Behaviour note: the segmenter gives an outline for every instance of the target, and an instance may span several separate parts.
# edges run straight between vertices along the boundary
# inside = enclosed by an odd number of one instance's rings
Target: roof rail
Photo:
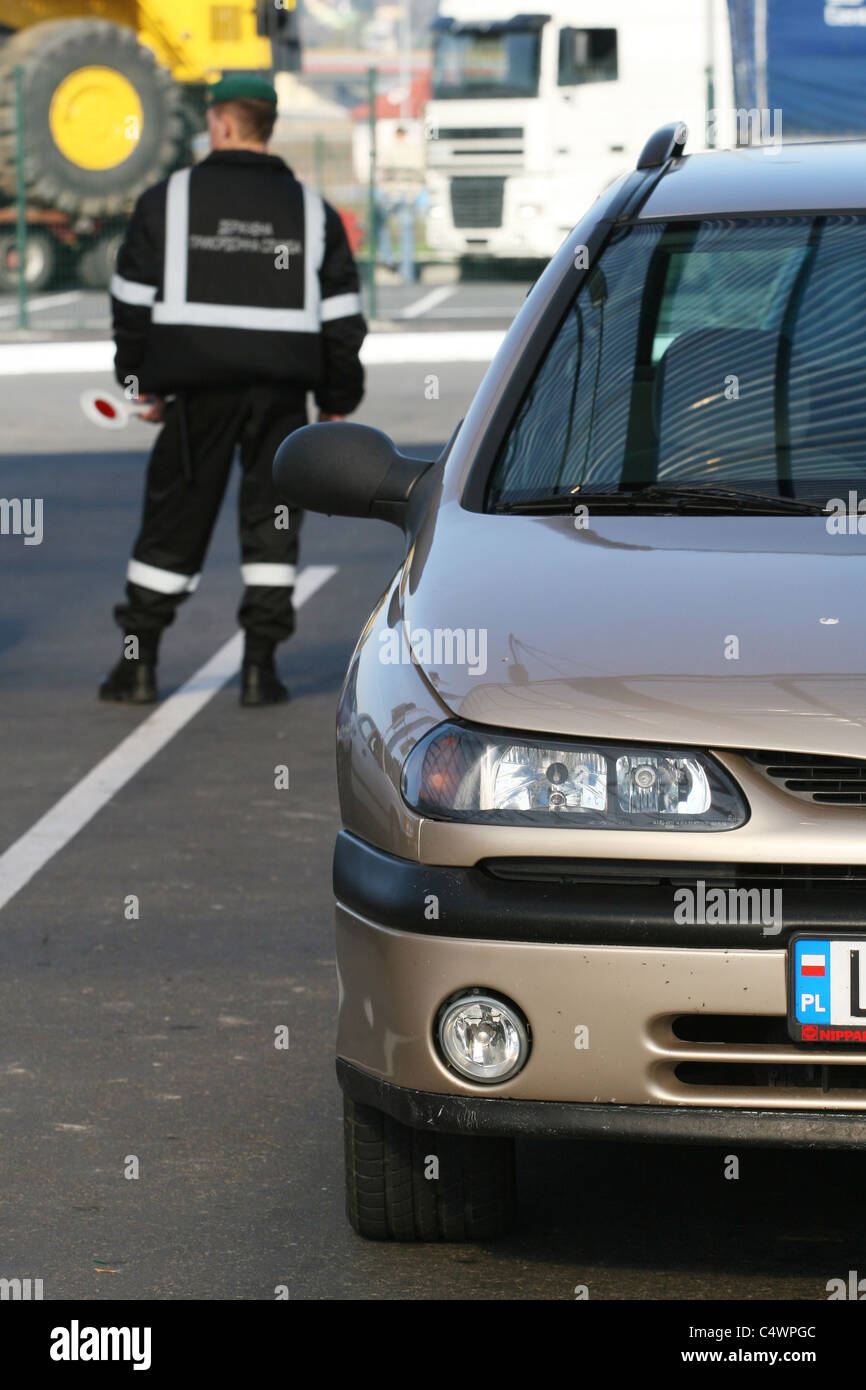
[[[658,129],[647,141],[637,162],[636,169],[641,170],[662,167],[671,157],[682,155],[688,136],[688,128],[684,122],[677,122]]]

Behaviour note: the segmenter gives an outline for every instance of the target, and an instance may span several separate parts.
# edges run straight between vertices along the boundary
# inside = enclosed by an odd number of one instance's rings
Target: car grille
[[[716,887],[751,888],[787,886],[810,892],[836,887],[851,888],[866,884],[866,865],[761,862],[753,863],[595,859],[584,858],[564,859],[540,857],[536,858],[498,858],[481,861],[479,867],[495,878],[519,882],[580,883],[596,886],[635,886],[665,888],[693,886],[699,878]]]
[[[461,177],[451,180],[451,201],[454,226],[458,228],[492,228],[502,226],[505,179],[498,177]]]
[[[777,786],[794,796],[813,803],[851,806],[866,805],[866,760],[851,758],[788,752],[745,750],[732,750],[748,761],[763,775]]]
[[[784,1089],[797,1092],[814,1091],[822,1094],[866,1090],[866,1066],[854,1063],[826,1065],[805,1060],[801,1062],[736,1063],[732,1062],[688,1062],[679,1064],[675,1069],[677,1079],[686,1085],[706,1087],[758,1088],[764,1090]]]
[[[656,1074],[670,1094],[685,1100],[698,1089],[718,1093],[718,1101],[775,1105],[781,1103],[822,1104],[822,1098],[832,1094],[837,1104],[848,1099],[854,1108],[863,1108],[866,1089],[866,1054],[863,1049],[848,1048],[829,1059],[826,1052],[817,1057],[792,1042],[784,1015],[690,1013],[657,1019],[653,1029],[654,1039],[664,1060],[656,1063]]]
[[[756,1044],[790,1047],[791,1041],[784,1016],[746,1015],[724,1015],[702,1013],[678,1015],[671,1020],[671,1028],[675,1036],[682,1041],[733,1045]]]

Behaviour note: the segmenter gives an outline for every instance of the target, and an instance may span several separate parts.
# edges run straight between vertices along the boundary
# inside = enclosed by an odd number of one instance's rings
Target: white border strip
[[[0,910],[5,906],[164,746],[187,724],[240,669],[245,634],[237,632],[197,672],[138,725],[135,730],[0,856]],[[301,572],[294,590],[293,604],[296,609],[306,602],[338,571],[335,566],[308,566]]]
[[[385,332],[369,334],[362,347],[361,358],[365,366],[420,364],[440,362],[491,362],[505,335],[503,330],[468,330],[440,332]],[[114,345],[109,341],[85,341],[9,344],[0,344],[0,376],[75,373],[86,375],[98,372],[114,373]]]

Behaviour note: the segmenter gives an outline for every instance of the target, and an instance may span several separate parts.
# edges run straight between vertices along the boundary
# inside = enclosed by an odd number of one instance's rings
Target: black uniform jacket
[[[278,383],[313,393],[320,410],[343,415],[355,409],[363,397],[364,376],[359,354],[366,330],[360,299],[357,269],[338,212],[296,178],[281,158],[248,150],[213,151],[200,165],[177,172],[145,192],[135,206],[111,284],[117,380],[134,390],[164,395],[194,387]]]

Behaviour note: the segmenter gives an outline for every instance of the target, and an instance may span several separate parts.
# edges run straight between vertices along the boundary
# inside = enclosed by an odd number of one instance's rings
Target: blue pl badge
[[[799,939],[795,944],[794,987],[794,1016],[798,1023],[817,1024],[830,1022],[831,960],[830,941]]]

